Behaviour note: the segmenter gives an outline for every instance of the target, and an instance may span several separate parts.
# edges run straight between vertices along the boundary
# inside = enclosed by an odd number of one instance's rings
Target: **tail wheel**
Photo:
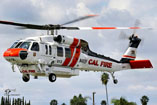
[[[119,82],[117,81],[119,80],[115,79],[113,80],[114,84],[117,84]]]
[[[50,74],[49,75],[49,81],[51,82],[55,82],[56,80],[56,75],[52,73]]]
[[[30,79],[30,75],[28,74],[23,74],[22,78],[24,82],[28,82]]]
[[[113,83],[116,84],[119,82],[117,81],[119,80],[115,79],[114,72],[111,72],[111,75],[113,79]]]

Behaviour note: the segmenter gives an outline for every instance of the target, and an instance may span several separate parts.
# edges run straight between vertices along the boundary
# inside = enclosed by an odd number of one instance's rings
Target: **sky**
[[[135,20],[139,19],[141,24],[139,25],[142,27],[153,27],[153,30],[137,30],[137,34],[142,38],[142,42],[138,49],[137,59],[150,59],[153,65],[154,69],[139,70],[135,70],[121,71],[114,74],[118,80],[118,84],[113,84],[111,76],[108,84],[109,100],[113,98],[120,98],[121,96],[125,97],[128,101],[132,101],[140,105],[140,99],[143,95],[147,95],[150,99],[148,105],[156,105],[157,101],[156,99],[157,95],[157,74],[156,70],[157,66],[156,54],[157,50],[156,46],[157,44],[156,38],[157,40],[157,12],[156,14],[157,6],[157,0],[89,0],[23,0],[1,0],[0,7],[0,20],[6,20],[18,22],[38,24],[61,24],[70,20],[89,14],[97,14],[100,16],[69,25],[67,26],[117,26],[121,27],[130,26],[134,26]],[[49,82],[48,77],[40,77],[36,80],[31,77],[31,80],[27,83],[22,82],[22,73],[21,75],[16,67],[16,72],[12,72],[10,63],[7,62],[3,57],[3,52],[12,45],[14,41],[28,37],[34,36],[38,36],[46,33],[46,31],[28,30],[20,30],[14,27],[10,26],[0,25],[0,46],[1,44],[0,53],[0,96],[4,96],[4,90],[9,88],[10,89],[16,89],[16,93],[22,94],[20,97],[25,96],[26,100],[31,100],[32,105],[48,105],[51,100],[54,99],[58,100],[59,105],[61,105],[63,102],[69,105],[70,101],[69,100],[73,98],[74,95],[79,95],[80,93],[84,96],[90,96],[92,99],[92,92],[96,92],[95,99],[96,105],[100,105],[102,100],[106,99],[105,94],[105,88],[102,84],[100,79],[102,72],[88,72],[80,71],[80,75],[75,77],[69,78],[57,78],[57,81],[54,83]],[[119,60],[127,48],[128,44],[128,40],[120,40],[119,37],[121,30],[115,30],[77,31],[73,31],[61,30],[58,34],[66,35],[87,40],[91,49],[96,52]],[[132,34],[134,30],[123,30],[128,36]],[[92,105],[92,100],[88,99],[88,105]]]

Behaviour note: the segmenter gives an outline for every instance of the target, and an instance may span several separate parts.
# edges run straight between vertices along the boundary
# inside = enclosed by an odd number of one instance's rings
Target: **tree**
[[[138,105],[134,102],[128,102],[125,98],[121,97],[120,99],[112,99],[111,102],[112,104],[117,105]]]
[[[128,102],[125,98],[121,97],[120,100],[120,105],[127,105],[128,103]]]
[[[87,97],[82,97],[82,95],[80,93],[78,97],[76,96],[72,97],[74,98],[70,100],[70,105],[87,105]]]
[[[3,96],[2,95],[1,101],[1,105],[5,105],[5,100]]]
[[[25,105],[31,105],[30,99],[29,102]]]
[[[116,105],[120,105],[120,100],[116,99],[112,99],[111,102],[112,104]]]
[[[25,101],[23,96],[23,98],[19,98],[15,99],[16,98],[11,99],[10,97],[8,100],[8,97],[5,98],[2,96],[0,105],[31,105],[31,104],[30,100],[28,104],[26,101],[26,99]]]
[[[107,105],[109,105],[108,102],[108,97],[107,84],[109,80],[109,75],[107,73],[103,73],[101,76],[101,80],[103,85],[105,85],[106,93],[106,95]]]
[[[148,97],[144,95],[145,96],[142,96],[141,100],[140,98],[142,105],[147,105],[147,104],[149,100],[149,98]]]
[[[102,100],[101,103],[101,105],[106,105],[106,101],[104,100]]]
[[[24,105],[24,96],[22,99],[22,105]]]
[[[62,103],[62,105],[67,105],[64,103]]]
[[[58,104],[57,100],[53,99],[52,101],[51,99],[50,105],[57,105]]]

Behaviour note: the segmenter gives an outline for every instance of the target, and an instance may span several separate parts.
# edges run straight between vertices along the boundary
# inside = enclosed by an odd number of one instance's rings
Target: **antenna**
[[[54,30],[51,30],[51,31],[50,35],[54,35]]]
[[[10,94],[11,92],[15,92],[17,90],[15,89],[7,89],[6,88],[5,93],[4,95],[8,97],[8,99],[9,101],[9,97],[12,96],[20,96],[20,94]]]

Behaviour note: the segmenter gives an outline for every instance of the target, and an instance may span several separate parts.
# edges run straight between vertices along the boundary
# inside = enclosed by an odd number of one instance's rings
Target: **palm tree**
[[[50,105],[57,105],[58,104],[57,100],[53,99],[52,101],[51,99]]]
[[[102,100],[101,103],[101,105],[106,105],[106,101],[104,100]]]
[[[144,95],[145,96],[142,96],[141,100],[140,98],[142,105],[147,105],[147,104],[149,100],[149,98],[148,97]]]
[[[120,100],[116,99],[112,99],[111,102],[112,104],[116,105],[120,105]]]
[[[88,97],[82,97],[82,95],[80,93],[78,97],[76,96],[72,97],[74,98],[70,100],[70,105],[87,105],[87,98],[90,98]]]
[[[124,105],[128,104],[128,102],[125,98],[121,97],[120,100],[120,105]]]
[[[67,105],[64,103],[62,103],[62,105]]]
[[[103,85],[105,85],[106,91],[106,95],[107,105],[109,105],[108,102],[108,97],[107,84],[109,79],[109,75],[107,73],[103,73],[101,76],[101,80]]]
[[[117,105],[138,105],[134,102],[128,102],[125,98],[121,97],[120,99],[112,99],[111,102],[112,104]]]

